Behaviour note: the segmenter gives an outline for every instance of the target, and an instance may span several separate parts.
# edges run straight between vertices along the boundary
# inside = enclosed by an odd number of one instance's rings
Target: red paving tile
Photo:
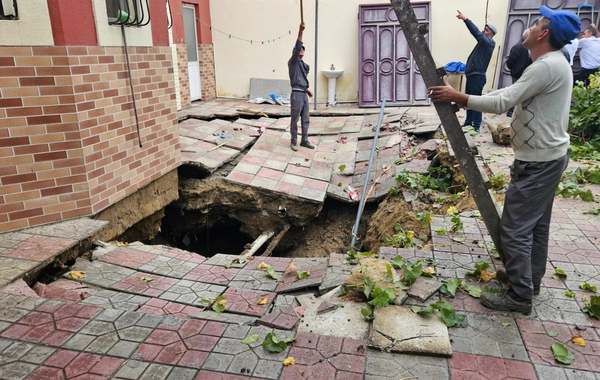
[[[326,191],[329,184],[329,182],[326,182],[313,179],[307,178],[304,183],[303,187],[321,191]]]
[[[156,258],[157,255],[150,253],[129,248],[121,247],[117,249],[117,250],[105,255],[100,258],[101,261],[108,262],[114,264],[131,268],[136,269],[145,264]]]
[[[58,350],[44,362],[40,368],[36,369],[29,379],[45,379],[49,379],[72,378],[78,377],[90,379],[99,378],[107,378],[114,374],[121,366],[125,360],[112,357],[104,357],[97,355],[66,350]],[[63,369],[66,377],[63,374]]]
[[[298,333],[294,345],[290,351],[289,356],[294,357],[297,365],[284,367],[280,379],[298,379],[302,378],[327,380],[334,379],[362,379],[366,363],[366,342],[358,340],[329,336],[323,336],[307,333]]]
[[[233,170],[227,177],[227,179],[236,182],[245,184],[249,184],[254,178],[255,176],[251,174],[242,172],[241,171]]]
[[[276,289],[277,292],[284,292],[291,291],[313,286],[318,286],[322,281],[327,267],[326,263],[321,265],[299,267],[292,271],[283,275],[279,281],[280,281]],[[309,277],[304,279],[298,279],[298,271],[305,271],[310,273]]]
[[[122,290],[138,294],[141,294],[152,297],[156,297],[162,294],[166,290],[176,283],[178,282],[178,280],[161,276],[139,272],[137,272],[132,275],[113,285],[113,289]],[[152,279],[149,281],[144,279]]]
[[[294,174],[303,177],[308,177],[309,169],[309,168],[302,166],[298,166],[291,164],[289,164],[286,169],[285,172],[290,174]]]
[[[13,247],[4,251],[0,251],[0,256],[30,260],[41,262],[62,252],[67,248],[77,243],[77,241],[63,238],[59,238],[40,236],[32,236]]]
[[[226,268],[223,266],[200,264],[186,275],[183,279],[194,281],[200,281],[206,283],[216,284],[221,285],[227,285],[233,278],[238,273],[239,269],[235,268]]]
[[[280,180],[283,174],[283,172],[264,167],[258,171],[257,176],[266,178],[278,181]]]
[[[476,355],[461,353],[454,353],[452,357],[449,361],[451,378],[459,380],[468,379],[483,379],[529,379],[536,380],[537,376],[531,363],[512,360],[507,360],[499,358]]]
[[[177,259],[188,262],[196,263],[200,264],[207,259],[199,254],[175,248],[173,248],[164,253],[163,256]]]
[[[275,186],[274,190],[280,192],[295,196],[299,196],[300,193],[302,188],[303,187],[291,184],[289,184],[284,182],[280,182]]]
[[[137,311],[142,313],[146,313],[160,315],[167,315],[179,318],[188,318],[189,315],[198,313],[202,311],[202,309],[186,305],[163,300],[155,298],[153,298],[137,310]]]
[[[576,330],[575,326],[555,323],[524,319],[518,319],[517,323],[526,347],[529,352],[533,363],[540,364],[549,364],[568,368],[585,370],[589,371],[600,372],[600,339],[594,329],[588,328],[583,331]],[[551,345],[556,342],[561,342],[575,357],[574,362],[567,366],[561,364],[556,362],[552,353]],[[586,347],[581,347],[571,342],[571,337],[576,334],[580,334],[586,341]],[[547,335],[548,330],[558,333],[557,337],[551,337]]]
[[[270,306],[276,294],[271,292],[251,290],[247,289],[228,288],[222,295],[227,299],[227,311],[235,313],[257,316],[262,316]],[[267,298],[267,302],[263,305],[258,305],[257,302],[263,298]]]

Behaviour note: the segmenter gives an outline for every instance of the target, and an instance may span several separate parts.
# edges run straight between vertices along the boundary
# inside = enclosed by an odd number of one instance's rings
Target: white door
[[[187,50],[188,66],[189,79],[190,97],[192,101],[197,100],[201,98],[201,86],[199,66],[198,49],[195,8],[193,6],[183,5],[183,17],[185,41]]]

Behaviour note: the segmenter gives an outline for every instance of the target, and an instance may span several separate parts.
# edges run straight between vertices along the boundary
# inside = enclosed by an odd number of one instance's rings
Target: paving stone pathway
[[[591,207],[578,200],[555,198],[547,272],[531,315],[497,312],[484,308],[478,300],[458,290],[455,299],[440,295],[428,281],[416,286],[404,305],[423,305],[442,299],[467,316],[468,327],[447,329],[452,354],[451,358],[380,351],[369,347],[370,325],[359,312],[365,303],[336,300],[335,291],[324,294],[342,284],[353,267],[338,253],[326,258],[258,258],[248,261],[235,261],[239,256],[218,254],[210,258],[165,246],[135,243],[96,250],[92,261],[80,258],[71,269],[85,271],[83,279],[74,279],[68,272],[55,283],[26,285],[27,275],[53,261],[56,256],[90,242],[104,223],[85,218],[0,235],[0,378],[5,379],[257,379],[404,379],[600,379],[600,322],[581,312],[583,298],[594,294],[579,288],[584,281],[600,288],[600,216],[584,213]],[[242,119],[226,124],[219,120],[188,120],[182,124],[182,149],[190,149],[188,159],[214,169],[250,149],[233,170],[244,175],[241,183],[292,193],[316,201],[327,197],[347,197],[342,188],[366,172],[364,158],[371,146],[374,115],[343,108],[313,114],[316,151],[300,150],[293,154],[287,145],[289,120],[282,106],[280,118]],[[502,267],[500,261],[489,258],[489,236],[480,218],[470,212],[460,215],[465,228],[459,233],[436,233],[451,226],[450,217],[436,217],[431,227],[432,243],[426,250],[381,248],[380,258],[389,260],[398,255],[410,260],[429,260],[439,275],[436,280],[463,277],[478,261],[488,261],[492,270]],[[200,103],[186,114],[206,119],[216,116],[234,116],[248,104],[229,102]],[[492,145],[489,133],[484,130],[475,139],[483,156],[495,155],[491,166],[503,172],[511,158],[505,148]],[[395,134],[383,134],[378,145],[382,147],[372,174],[378,176],[402,150],[402,141],[385,148]],[[555,361],[550,346],[559,341],[576,357],[568,367]],[[272,331],[280,339],[295,339],[278,353],[267,352],[261,344]],[[415,160],[388,169],[392,178],[407,167],[423,170]],[[399,322],[404,328],[387,335],[397,343],[414,330]],[[219,314],[211,309],[218,295],[225,297],[225,311]],[[259,137],[245,136],[267,122],[269,128]],[[573,344],[570,338],[579,333],[586,341],[585,348]],[[273,267],[278,281],[265,274],[262,262]],[[552,278],[556,268],[566,271],[567,279]],[[284,367],[283,360],[291,355],[297,363]],[[242,340],[257,334],[256,342],[245,345]],[[304,270],[311,275],[301,280],[296,274]],[[576,298],[566,297],[565,290],[576,292]],[[416,110],[427,120],[427,110]],[[253,110],[273,108],[252,105]],[[207,151],[225,141],[223,147]]]

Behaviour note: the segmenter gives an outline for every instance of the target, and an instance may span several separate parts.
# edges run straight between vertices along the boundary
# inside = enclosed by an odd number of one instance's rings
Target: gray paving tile
[[[411,355],[390,353],[369,349],[368,348],[367,353],[365,376],[365,380],[377,380],[407,378],[415,377],[419,379],[427,380],[450,379],[448,361],[442,358],[427,356]]]

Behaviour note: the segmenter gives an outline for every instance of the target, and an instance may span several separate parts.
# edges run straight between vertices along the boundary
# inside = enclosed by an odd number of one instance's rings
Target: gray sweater
[[[573,79],[570,65],[560,51],[553,51],[543,55],[527,67],[520,79],[511,86],[493,92],[482,96],[469,96],[468,108],[483,112],[502,114],[515,105],[515,115],[511,123],[511,140],[516,159],[531,162],[545,162],[555,160],[564,156],[567,152],[570,140],[567,130]]]

